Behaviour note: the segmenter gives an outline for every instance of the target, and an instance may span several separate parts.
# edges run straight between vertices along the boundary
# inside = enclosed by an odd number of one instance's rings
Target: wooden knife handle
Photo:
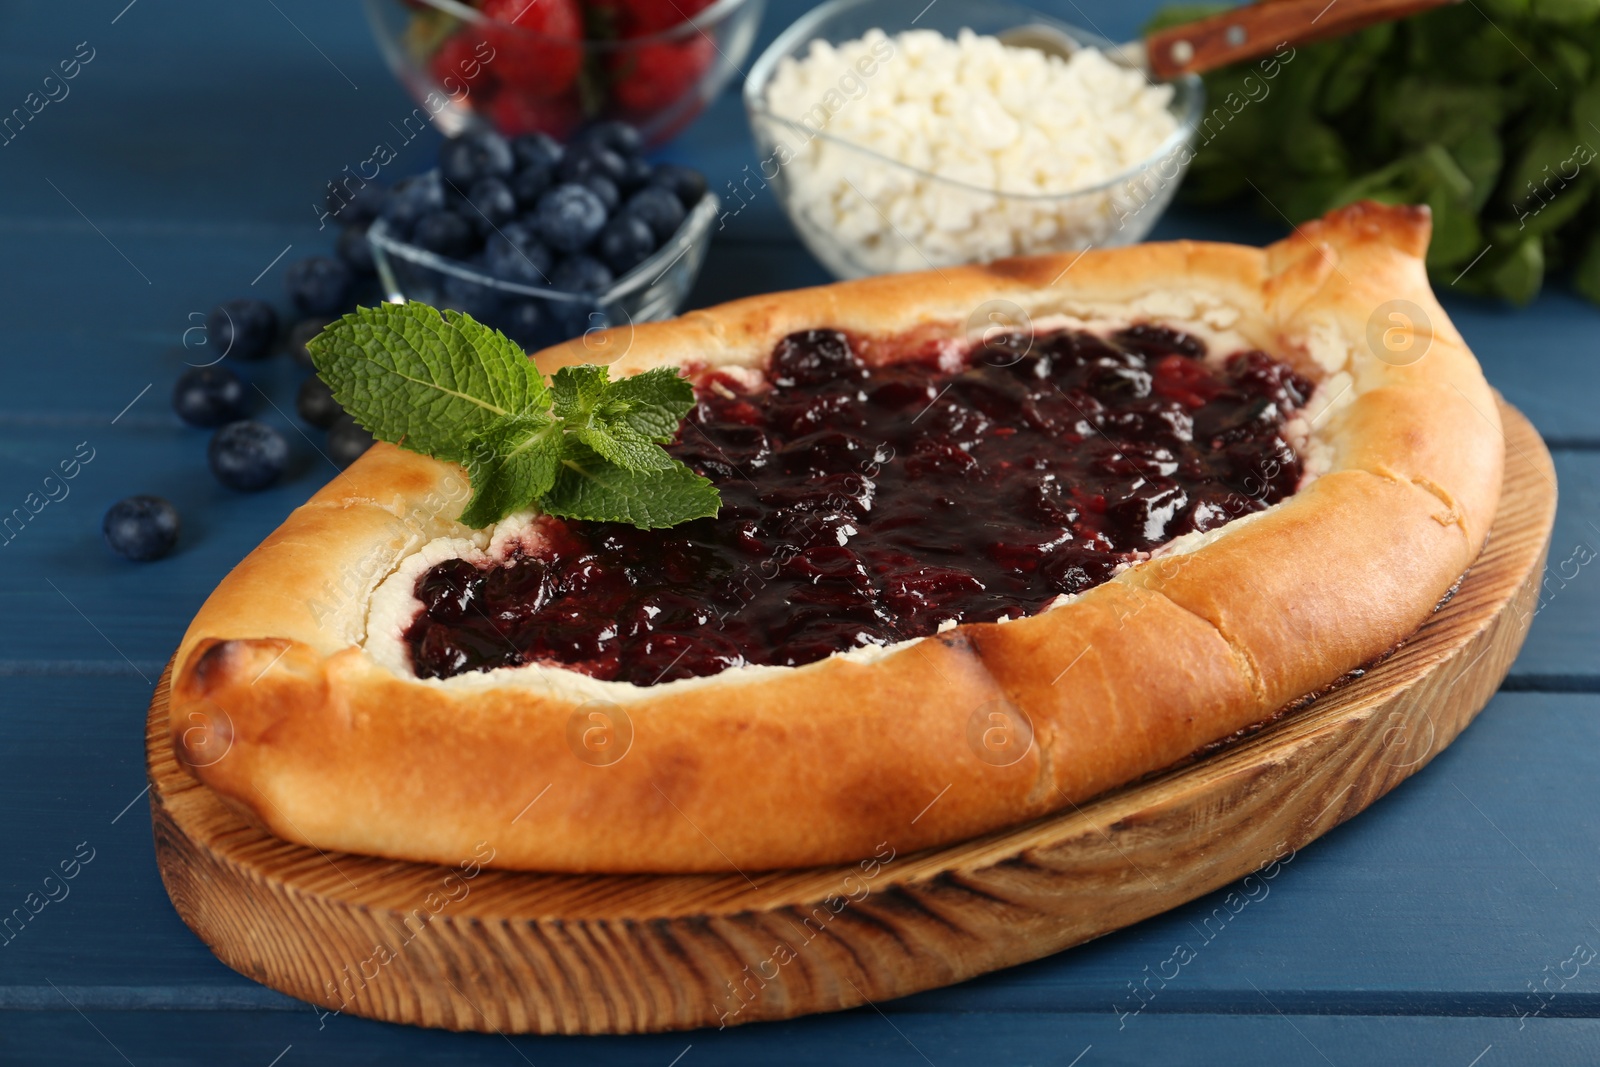
[[[1201,20],[1159,31],[1146,38],[1147,59],[1153,76],[1160,81],[1191,73],[1200,73],[1272,52],[1283,44],[1296,45],[1350,33],[1374,24],[1403,18],[1456,0],[1271,0],[1238,7]]]

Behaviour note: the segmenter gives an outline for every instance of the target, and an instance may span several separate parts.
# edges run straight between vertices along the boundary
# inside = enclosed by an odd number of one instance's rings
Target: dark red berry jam
[[[1309,397],[1312,384],[1258,350],[1235,354],[1218,370],[1203,362],[1203,343],[1161,326],[1135,326],[1105,340],[1081,331],[999,337],[972,351],[955,371],[935,353],[868,367],[844,333],[815,329],[780,341],[759,389],[719,371],[696,375],[698,401],[670,452],[717,484],[723,500],[720,516],[654,532],[613,524],[540,519],[543,546],[482,568],[462,559],[441,563],[420,576],[415,590],[424,608],[405,634],[418,676],[433,677],[538,662],[641,685],[711,674],[742,664],[802,665],[843,650],[933,634],[944,621],[988,621],[1037,613],[1058,595],[1083,592],[1175,536],[1211,528],[1294,493],[1302,467],[1284,434],[1286,420]]]

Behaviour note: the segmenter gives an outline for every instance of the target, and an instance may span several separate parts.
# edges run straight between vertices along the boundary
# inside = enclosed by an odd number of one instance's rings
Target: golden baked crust
[[[488,840],[500,866],[565,871],[642,872],[746,870],[837,863],[867,855],[885,839],[902,852],[959,839],[1044,814],[1175,763],[1388,651],[1417,628],[1479,552],[1499,498],[1502,448],[1496,405],[1474,359],[1429,290],[1422,260],[1430,228],[1426,209],[1354,204],[1264,250],[1184,241],[876,278],[748,299],[599,338],[624,350],[615,368],[627,374],[665,363],[760,364],[780,337],[805,327],[839,327],[868,339],[951,333],[987,300],[1006,299],[1030,315],[1210,323],[1286,360],[1321,383],[1314,436],[1325,472],[1275,508],[1158,555],[1061,606],[1013,623],[969,625],[873,654],[836,656],[801,668],[753,668],[646,688],[598,681],[538,666],[427,682],[382,665],[365,646],[373,590],[425,542],[469,533],[454,523],[468,492],[459,468],[381,444],[312,498],[231,573],[201,609],[177,651],[171,697],[174,750],[201,780],[285,838],[317,847],[452,864]],[[993,723],[1034,735],[1022,758],[1000,767],[971,742]],[[570,740],[588,728],[610,729],[619,762],[580,759]],[[536,354],[542,370],[593,359],[594,348],[574,343]],[[1385,305],[1409,301],[1391,322]]]

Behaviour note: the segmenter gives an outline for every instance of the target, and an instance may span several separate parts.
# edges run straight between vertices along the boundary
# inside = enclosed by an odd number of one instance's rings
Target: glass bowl
[[[803,57],[816,39],[839,45],[879,28],[890,37],[911,29],[934,30],[952,38],[962,29],[1023,42],[1055,41],[1067,49],[1090,45],[1117,59],[1114,42],[1005,0],[832,0],[810,11],[782,33],[756,61],[744,86],[744,101],[758,151],[761,180],[772,187],[808,250],[839,279],[890,271],[917,270],[1015,255],[1126,245],[1144,238],[1171,200],[1190,161],[1203,102],[1202,82],[1193,74],[1173,82],[1169,108],[1177,127],[1147,158],[1096,184],[1046,193],[1002,192],[953,179],[894,159],[871,146],[828,133],[824,128],[831,116],[873,90],[867,72],[836,94],[827,94],[807,116],[822,110],[827,117],[806,124],[774,113],[765,104],[769,86],[782,59]],[[909,203],[943,219],[974,219],[970,239],[940,240],[944,248],[925,248],[915,240],[916,221],[895,210]],[[845,221],[836,208],[841,196],[865,196],[872,189],[875,198]],[[884,209],[884,192],[898,200]],[[955,231],[940,228],[941,239]]]
[[[459,0],[366,0],[367,15],[390,70],[447,136],[456,136],[476,120],[493,126],[508,137],[540,130],[565,141],[583,122],[618,118],[639,128],[649,144],[660,144],[679,132],[723,88],[750,52],[764,0],[716,0],[688,20],[646,36],[602,40],[550,37],[491,17]]]
[[[453,308],[503,332],[530,353],[569,339],[580,339],[593,350],[583,362],[608,363],[622,352],[604,350],[616,337],[599,333],[609,328],[670,318],[681,308],[702,267],[720,206],[716,194],[709,193],[688,212],[678,231],[650,256],[599,294],[568,293],[495,276],[479,265],[447,258],[399,239],[381,217],[367,232],[385,298],[391,302],[417,301],[441,308]]]

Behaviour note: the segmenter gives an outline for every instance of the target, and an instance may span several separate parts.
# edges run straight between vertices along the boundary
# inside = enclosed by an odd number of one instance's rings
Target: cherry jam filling
[[[1176,536],[1212,528],[1278,501],[1296,490],[1302,465],[1284,435],[1285,422],[1310,396],[1312,384],[1260,351],[1239,352],[1214,369],[1199,339],[1161,326],[1135,326],[1105,338],[1077,330],[998,336],[972,351],[957,372],[940,371],[936,353],[868,367],[842,332],[813,329],[780,341],[759,388],[719,371],[696,376],[697,401],[670,452],[718,485],[721,515],[665,530],[641,531],[628,525],[540,519],[541,547],[484,567],[457,558],[432,567],[416,583],[422,610],[404,635],[419,677],[437,677],[541,662],[640,685],[713,674],[741,664],[803,665],[843,650],[934,634],[945,621],[976,622],[1035,614],[1060,594],[1082,593]]]

